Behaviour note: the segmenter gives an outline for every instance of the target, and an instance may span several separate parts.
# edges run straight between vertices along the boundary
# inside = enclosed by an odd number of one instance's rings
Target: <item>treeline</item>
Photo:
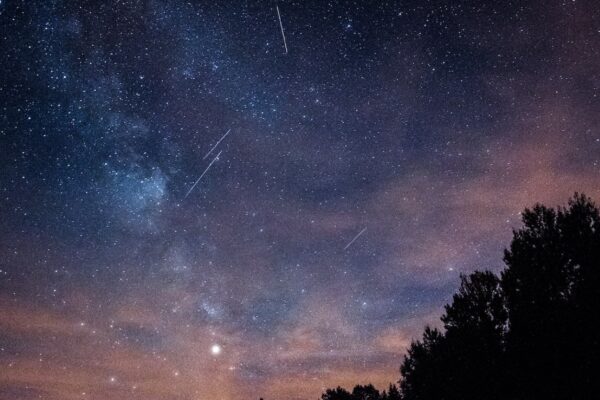
[[[441,317],[443,329],[425,328],[422,338],[412,343],[400,367],[399,390],[394,386],[380,394],[372,385],[358,386],[350,393],[341,388],[325,391],[322,400],[356,400],[399,399],[403,400],[538,399],[600,399],[600,377],[599,373],[600,353],[600,220],[598,208],[587,196],[575,194],[566,207],[552,208],[539,205],[522,213],[523,227],[513,233],[513,238],[504,256],[505,269],[498,276],[490,272],[477,272],[461,277],[461,286]]]
[[[339,387],[335,389],[327,389],[325,393],[322,396],[322,400],[400,400],[401,398],[399,390],[396,385],[389,385],[389,388],[380,393],[372,384],[367,385],[358,385],[350,392],[343,388]]]

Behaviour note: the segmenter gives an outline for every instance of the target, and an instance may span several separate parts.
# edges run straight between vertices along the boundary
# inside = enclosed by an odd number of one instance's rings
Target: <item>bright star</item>
[[[216,356],[220,354],[222,350],[221,346],[217,344],[214,344],[211,348],[211,353]]]

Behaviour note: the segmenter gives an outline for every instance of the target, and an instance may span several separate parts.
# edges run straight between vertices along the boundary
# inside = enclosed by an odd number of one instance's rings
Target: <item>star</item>
[[[220,355],[222,351],[222,347],[218,344],[213,344],[210,349],[211,354],[215,356],[216,356]]]

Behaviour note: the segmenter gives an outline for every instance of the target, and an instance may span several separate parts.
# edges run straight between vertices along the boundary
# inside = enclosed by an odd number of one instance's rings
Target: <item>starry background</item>
[[[499,271],[503,252],[523,208],[540,201],[553,206],[564,203],[575,190],[598,198],[600,177],[600,10],[595,1],[366,1],[362,2],[288,1],[201,2],[197,1],[0,1],[2,71],[0,83],[0,399],[251,399],[316,399],[325,387],[371,382],[381,387],[399,379],[398,368],[407,345],[428,324],[434,324],[458,283],[459,275],[481,267]],[[276,8],[280,11],[288,52],[284,46]],[[214,151],[204,156],[229,131]]]

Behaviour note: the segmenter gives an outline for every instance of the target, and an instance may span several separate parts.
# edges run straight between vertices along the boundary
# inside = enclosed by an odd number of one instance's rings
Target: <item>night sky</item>
[[[551,206],[563,204],[576,190],[600,199],[600,8],[595,1],[330,1],[30,1],[0,0],[0,399],[188,400],[317,399],[325,387],[372,382],[380,387],[399,380],[398,368],[407,345],[429,324],[434,324],[459,283],[459,274],[483,268],[500,271],[503,252],[524,208],[540,201]]]

